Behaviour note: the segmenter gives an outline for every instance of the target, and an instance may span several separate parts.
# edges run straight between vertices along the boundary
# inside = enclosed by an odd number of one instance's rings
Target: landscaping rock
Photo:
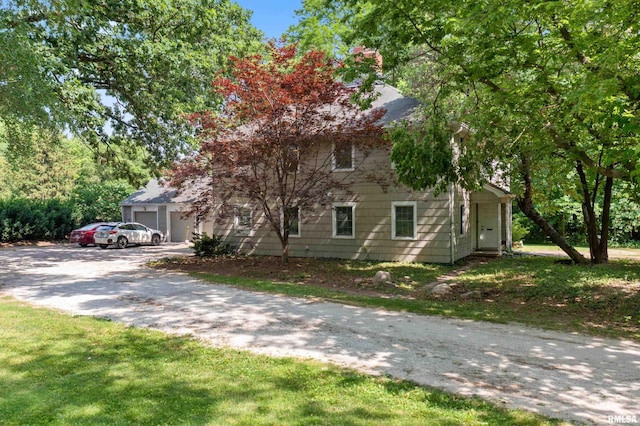
[[[386,271],[377,271],[374,277],[374,283],[378,284],[383,283],[391,283],[392,281],[392,277],[390,273]]]
[[[427,284],[423,286],[423,290],[430,292],[435,287],[443,283],[436,282],[432,282],[432,283]]]
[[[482,294],[478,291],[470,291],[466,293],[465,293],[460,296],[460,298],[465,300],[470,299],[475,299],[480,297],[481,295]]]
[[[438,284],[433,288],[431,293],[434,295],[444,295],[449,294],[452,290],[450,285],[446,284]]]

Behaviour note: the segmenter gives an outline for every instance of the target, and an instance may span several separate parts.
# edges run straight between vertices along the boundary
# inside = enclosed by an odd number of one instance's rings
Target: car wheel
[[[88,244],[84,243],[79,243],[79,246],[83,247],[87,247]]]
[[[152,237],[152,238],[151,242],[153,246],[157,246],[160,245],[161,239],[159,235],[158,234],[154,234]]]
[[[122,236],[117,239],[117,248],[122,249],[126,248],[128,242],[126,238],[127,237]]]
[[[107,249],[108,245],[106,244],[101,244],[98,246],[102,249]]]

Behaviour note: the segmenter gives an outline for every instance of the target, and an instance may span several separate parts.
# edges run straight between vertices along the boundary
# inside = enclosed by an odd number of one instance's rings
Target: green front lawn
[[[161,333],[85,317],[73,317],[44,309],[30,307],[7,298],[0,299],[0,425],[44,424],[65,425],[147,425],[170,424],[215,425],[531,425],[560,424],[522,411],[508,411],[481,400],[465,398],[387,378],[377,378],[315,362],[270,358],[239,351],[206,347],[192,338],[169,336]]]

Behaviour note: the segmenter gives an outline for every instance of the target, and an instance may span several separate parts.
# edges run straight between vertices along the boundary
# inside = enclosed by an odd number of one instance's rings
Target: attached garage
[[[192,233],[200,230],[193,217],[189,218],[183,217],[184,211],[193,201],[193,197],[188,192],[179,194],[172,188],[167,188],[157,180],[153,179],[148,184],[125,199],[121,204],[123,221],[133,221],[141,223],[149,227],[162,231],[165,235],[166,241],[173,242],[183,242],[192,238]]]

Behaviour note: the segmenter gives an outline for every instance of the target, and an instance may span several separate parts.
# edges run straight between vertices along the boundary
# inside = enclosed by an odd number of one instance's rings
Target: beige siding
[[[350,201],[355,202],[355,238],[332,238],[332,206],[324,206],[314,210],[301,210],[300,237],[289,238],[289,256],[306,256],[336,258],[447,263],[451,261],[451,250],[450,221],[448,201],[448,194],[442,194],[437,198],[431,193],[413,193],[396,189],[384,193],[378,186],[368,184],[354,188],[357,197],[338,201],[343,202]],[[276,235],[264,221],[254,220],[254,229],[250,236],[238,237],[234,235],[232,218],[223,224],[207,223],[204,229],[209,233],[223,235],[230,244],[244,253],[277,256],[281,254],[281,244]],[[417,213],[416,240],[392,240],[392,203],[396,201],[416,201]]]
[[[449,263],[469,255],[473,252],[474,239],[473,214],[472,203],[484,198],[495,199],[492,194],[473,194],[473,201],[468,191],[453,186],[452,193],[442,193],[436,197],[432,191],[416,192],[398,184],[379,185],[354,178],[350,188],[354,195],[347,197],[336,196],[335,203],[355,202],[355,238],[332,238],[332,205],[300,210],[300,237],[290,237],[289,242],[289,254],[294,257],[301,256],[336,258]],[[258,212],[254,210],[254,226],[249,236],[235,236],[232,217],[221,224],[212,222],[205,223],[202,229],[209,233],[223,235],[229,243],[243,253],[280,256],[282,250],[280,241]],[[416,237],[412,240],[397,240],[392,238],[392,202],[415,202],[417,211]],[[390,182],[395,181],[387,151],[380,151],[371,155],[363,164],[359,164],[357,152],[355,164],[368,170],[375,169],[378,173],[388,174]],[[464,206],[464,222],[461,233],[460,205]]]

